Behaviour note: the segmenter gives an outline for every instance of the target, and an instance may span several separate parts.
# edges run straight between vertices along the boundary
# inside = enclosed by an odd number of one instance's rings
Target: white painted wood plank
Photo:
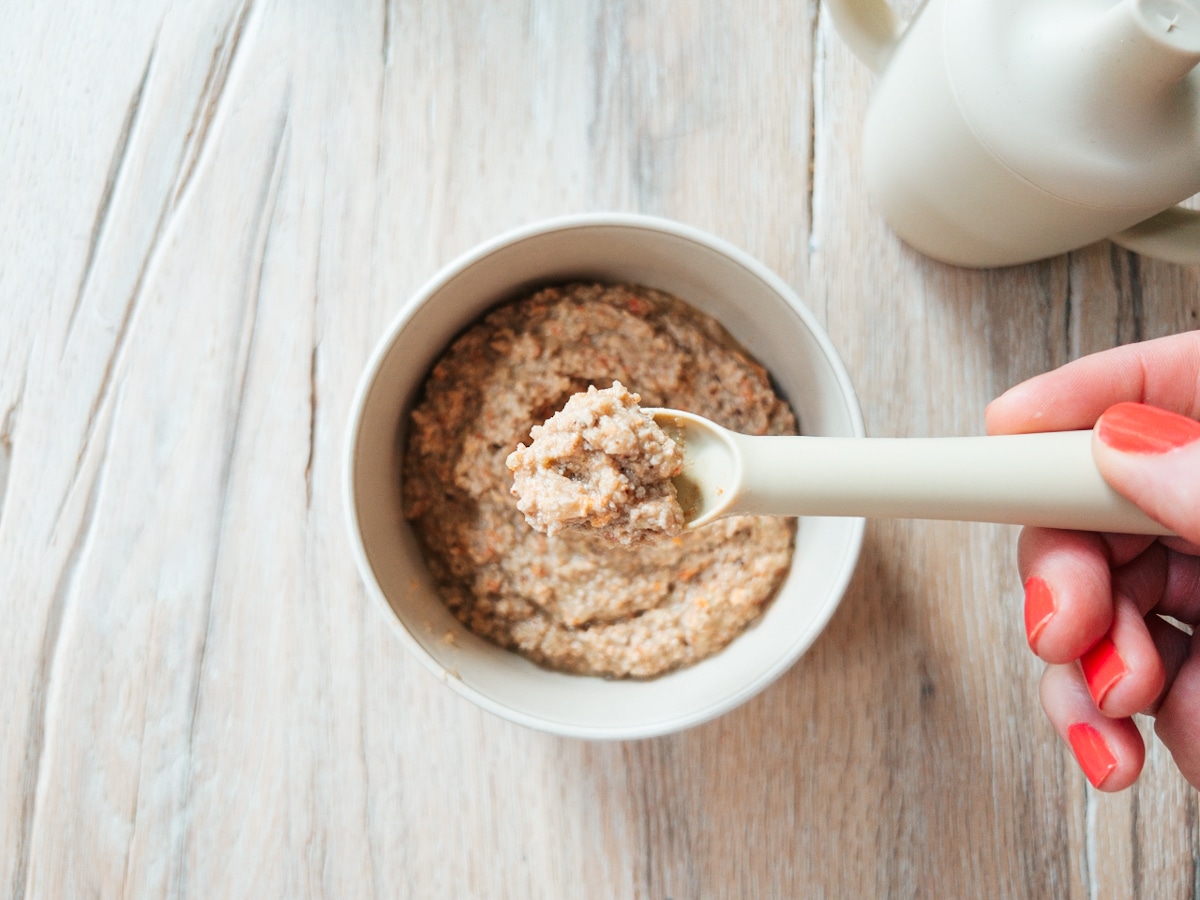
[[[857,145],[871,81],[812,4],[469,2],[283,3],[212,0],[199,4],[14,9],[0,42],[11,76],[0,81],[0,387],[0,651],[7,688],[0,701],[0,891],[16,896],[822,896],[941,893],[1067,896],[1186,892],[1196,877],[1195,795],[1157,750],[1137,790],[1107,799],[1089,790],[1036,708],[1037,668],[1024,649],[1011,529],[943,523],[872,523],[859,572],[843,607],[813,650],[775,686],[740,710],[685,734],[640,743],[595,745],[537,735],[473,709],[407,657],[358,583],[344,533],[339,477],[344,428],[359,371],[378,336],[420,283],[459,252],[511,226],[562,213],[615,208],[669,216],[714,232],[764,260],[807,299],[844,354],[873,434],[954,434],[980,431],[984,403],[1014,381],[1096,348],[1195,326],[1200,309],[1198,276],[1101,246],[1036,266],[977,274],[932,264],[900,245],[873,212],[859,173]]]

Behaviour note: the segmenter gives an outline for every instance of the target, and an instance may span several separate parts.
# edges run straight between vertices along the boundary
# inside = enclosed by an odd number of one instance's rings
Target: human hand
[[[1052,725],[1072,749],[1087,778],[1100,790],[1119,791],[1134,783],[1142,768],[1146,749],[1131,715],[1141,712],[1155,717],[1155,730],[1187,780],[1200,789],[1200,639],[1163,616],[1194,629],[1200,622],[1200,421],[1200,332],[1190,332],[1093,354],[1019,384],[991,403],[986,412],[987,431],[996,434],[1094,428],[1093,455],[1101,474],[1117,490],[1180,537],[1162,538],[1025,528],[1019,539],[1018,564],[1025,590],[1025,626],[1030,647],[1047,665],[1040,686],[1041,703]]]

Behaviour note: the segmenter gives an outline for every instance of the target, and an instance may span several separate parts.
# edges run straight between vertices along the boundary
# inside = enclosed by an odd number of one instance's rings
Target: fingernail
[[[1080,662],[1089,690],[1098,708],[1101,708],[1106,696],[1129,670],[1110,637],[1105,637],[1082,656]]]
[[[1088,723],[1075,723],[1068,728],[1068,740],[1083,772],[1093,786],[1099,788],[1117,766],[1116,758],[1098,730]]]
[[[1162,454],[1200,439],[1200,422],[1178,414],[1140,403],[1124,402],[1109,408],[1100,418],[1096,427],[1096,435],[1103,443],[1119,451],[1138,454]]]
[[[1057,610],[1055,599],[1047,583],[1039,577],[1034,576],[1028,579],[1024,584],[1025,598],[1024,613],[1028,644],[1036,652],[1036,642],[1043,629]]]

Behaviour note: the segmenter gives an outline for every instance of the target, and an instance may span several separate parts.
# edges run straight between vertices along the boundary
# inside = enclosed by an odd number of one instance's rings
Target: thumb
[[[1105,480],[1149,515],[1192,543],[1200,545],[1200,422],[1176,413],[1139,403],[1125,402],[1109,408],[1095,424],[1092,455]]]

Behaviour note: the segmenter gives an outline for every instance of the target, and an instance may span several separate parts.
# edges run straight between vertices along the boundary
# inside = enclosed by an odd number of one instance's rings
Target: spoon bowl
[[[645,409],[654,419],[656,424],[684,450],[684,470],[674,479],[679,503],[683,510],[687,529],[699,528],[729,513],[739,496],[742,466],[736,434],[699,415],[679,410],[659,408]]]

